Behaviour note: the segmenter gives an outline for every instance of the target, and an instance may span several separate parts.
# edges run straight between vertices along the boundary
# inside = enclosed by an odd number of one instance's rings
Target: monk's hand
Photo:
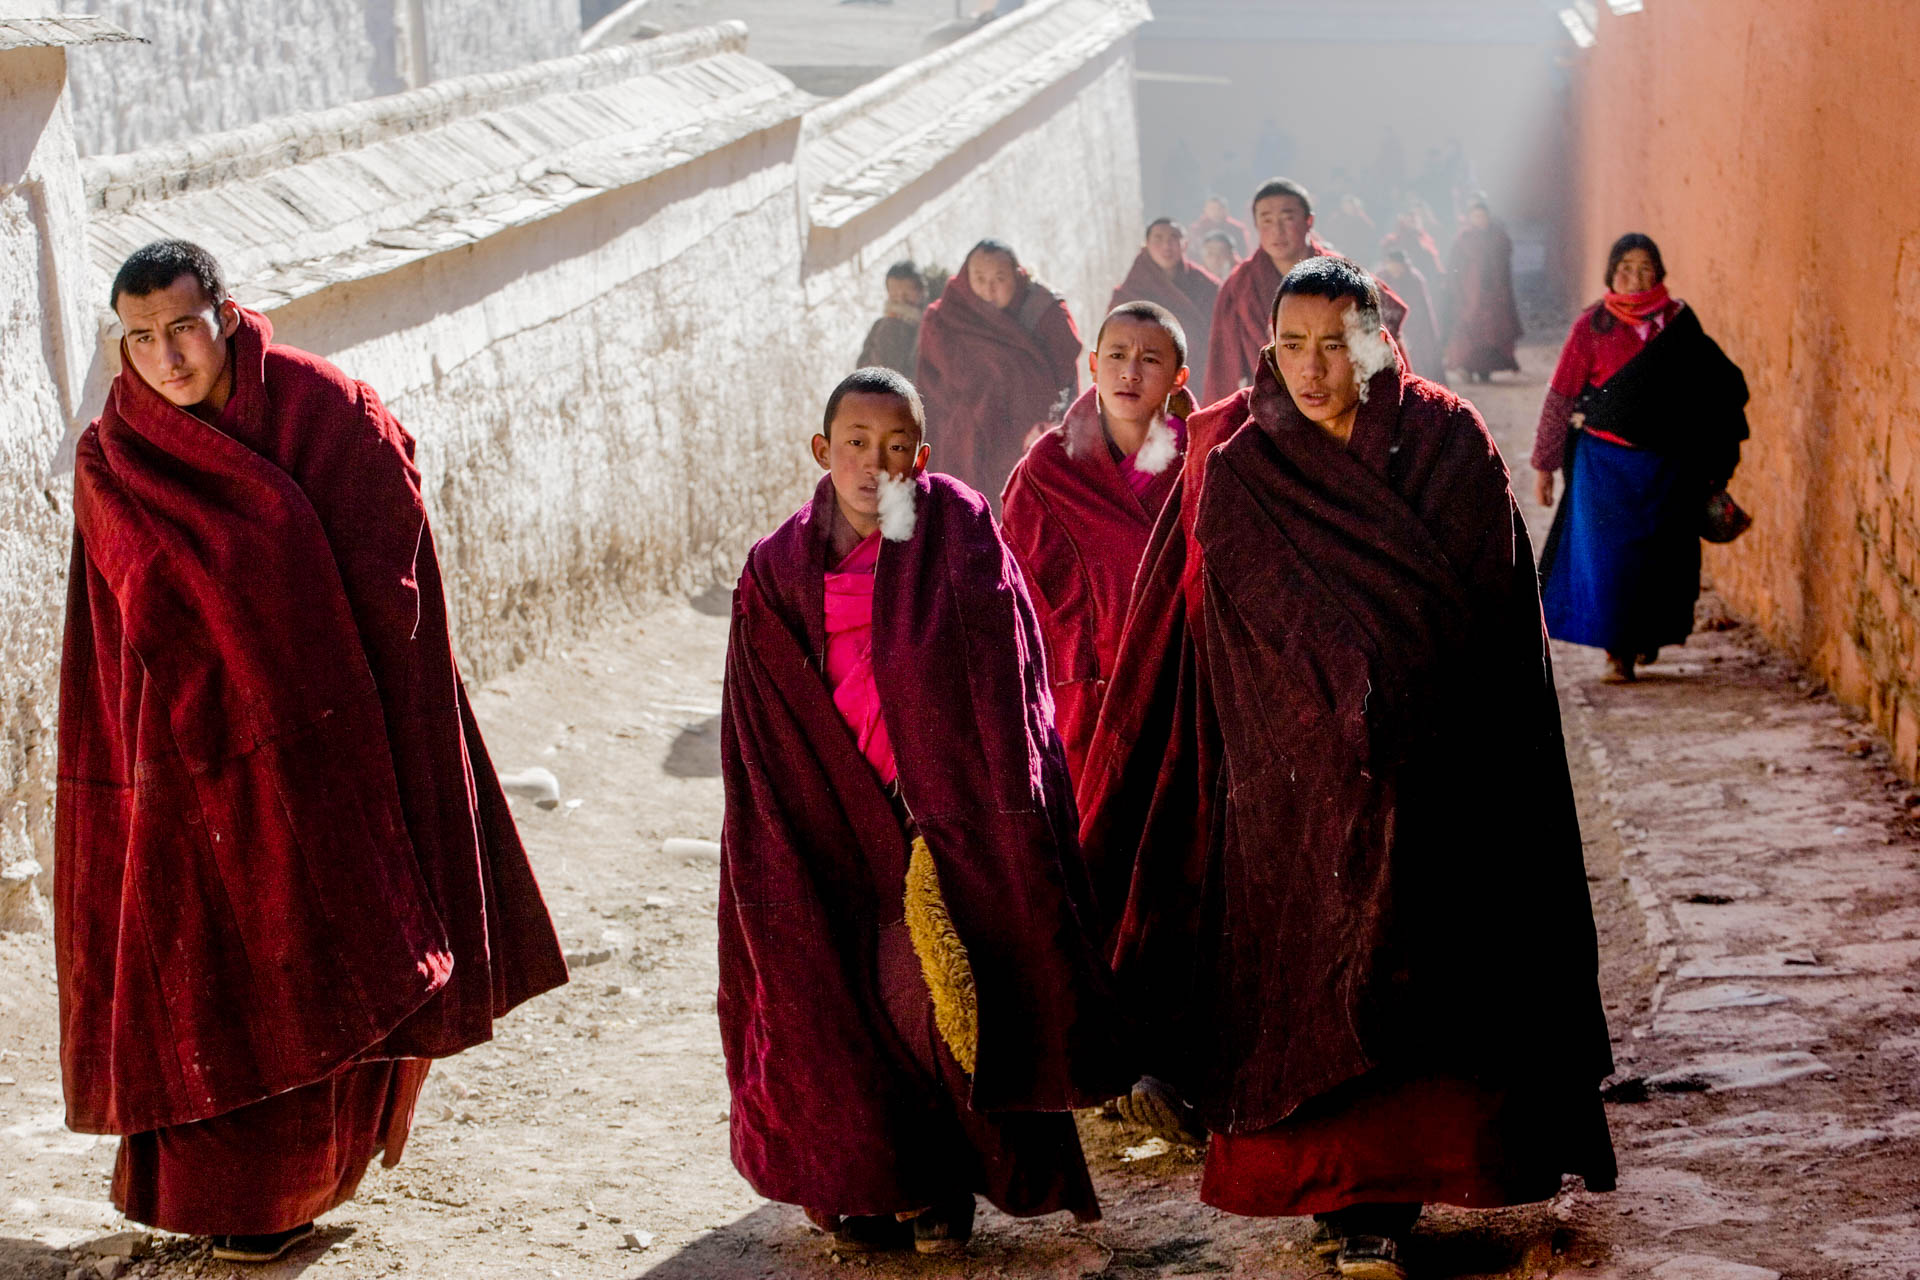
[[[1555,503],[1556,472],[1536,470],[1535,475],[1535,497],[1540,506],[1551,508]]]

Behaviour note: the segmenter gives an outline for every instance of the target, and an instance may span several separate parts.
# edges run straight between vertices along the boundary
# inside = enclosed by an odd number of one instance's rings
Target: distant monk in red
[[[1221,284],[1218,278],[1186,257],[1187,242],[1184,229],[1171,218],[1162,217],[1149,225],[1144,246],[1122,284],[1114,291],[1109,306],[1110,311],[1130,301],[1147,301],[1161,306],[1176,318],[1186,338],[1189,365],[1205,369],[1213,308]],[[1204,403],[1204,391],[1197,383],[1189,388],[1197,403]]]
[[[1332,252],[1315,237],[1311,197],[1303,186],[1286,178],[1275,178],[1262,185],[1255,194],[1252,209],[1257,247],[1223,283],[1214,306],[1204,382],[1205,394],[1216,401],[1251,383],[1270,335],[1270,316],[1274,298],[1286,273],[1303,260]],[[1389,330],[1397,337],[1407,309],[1390,290],[1383,294],[1383,307]]]
[[[68,1124],[75,1132],[121,1134],[112,1198],[129,1219],[212,1239],[219,1259],[269,1261],[312,1231],[312,1220],[352,1196],[373,1155],[399,1160],[428,1063],[490,1039],[493,1022],[519,1003],[567,980],[560,949],[455,668],[439,571],[409,436],[370,390],[312,354],[272,344],[268,320],[233,303],[213,257],[185,241],[161,241],[139,250],[119,269],[110,299],[126,334],[106,409],[78,441],[74,497],[76,525],[62,669],[56,844],[56,940]]]
[[[1227,236],[1236,256],[1244,256],[1249,250],[1249,238],[1247,226],[1230,215],[1225,201],[1218,194],[1208,194],[1201,215],[1190,228],[1192,235],[1203,241],[1213,234],[1223,234]]]
[[[921,327],[917,369],[918,385],[924,396],[931,442],[938,450],[940,469],[987,495],[999,495],[1033,427],[1053,421],[1077,393],[1081,340],[1063,300],[1023,270],[1013,249],[997,240],[983,240],[971,251],[938,300],[928,307]]]
[[[1503,227],[1492,218],[1486,198],[1480,196],[1470,207],[1467,224],[1454,244],[1447,274],[1452,292],[1451,325],[1445,352],[1446,367],[1465,371],[1471,381],[1488,382],[1493,372],[1519,370],[1515,347],[1522,330],[1512,282],[1512,242]]]
[[[724,816],[718,1009],[730,1081],[733,1163],[761,1195],[803,1207],[841,1251],[958,1252],[970,1237],[977,1193],[1014,1216],[1069,1211],[1084,1222],[1099,1214],[1070,1109],[1113,1095],[1127,1074],[1097,949],[1068,776],[1053,724],[1037,624],[1022,579],[982,496],[949,477],[927,473],[921,404],[911,384],[887,369],[853,373],[835,390],[811,449],[825,475],[810,502],[752,550],[736,591],[723,702]]]
[[[1189,378],[1183,328],[1173,314],[1149,301],[1122,303],[1103,321],[1090,362],[1094,386],[1074,403],[1063,424],[1042,436],[1016,466],[1003,498],[1003,532],[1020,564],[1039,615],[1059,729],[1072,775],[1079,779],[1105,690],[1112,676],[1130,594],[1155,521],[1180,472],[1190,401],[1182,391]]]
[[[1148,1018],[1149,1072],[1128,1102],[1173,1124],[1188,1103],[1211,1135],[1201,1199],[1234,1214],[1317,1216],[1317,1248],[1348,1278],[1403,1280],[1405,1239],[1427,1202],[1483,1208],[1548,1199],[1573,1172],[1593,1191],[1612,1188],[1616,1169],[1597,1087],[1612,1065],[1597,981],[1597,947],[1531,552],[1502,460],[1472,406],[1400,367],[1372,280],[1346,260],[1329,257],[1302,262],[1285,280],[1255,384],[1193,417],[1183,475],[1155,528],[1082,782],[1083,832],[1102,910],[1112,906],[1114,966],[1121,996]]]

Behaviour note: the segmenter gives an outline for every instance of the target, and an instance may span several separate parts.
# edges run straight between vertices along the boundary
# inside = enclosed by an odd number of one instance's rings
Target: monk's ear
[[[1172,385],[1173,390],[1177,391],[1185,387],[1190,379],[1191,373],[1189,366],[1183,366],[1178,370]]]
[[[219,334],[222,339],[231,338],[237,331],[240,319],[238,306],[230,297],[218,305],[217,312],[219,319]]]
[[[1095,349],[1089,352],[1088,361],[1088,365],[1090,376],[1097,382],[1099,358],[1097,344]]]
[[[815,433],[811,441],[811,449],[813,457],[822,470],[831,470],[829,440],[824,434]]]
[[[923,442],[917,449],[911,471],[912,476],[917,477],[925,472],[930,456],[930,445]]]

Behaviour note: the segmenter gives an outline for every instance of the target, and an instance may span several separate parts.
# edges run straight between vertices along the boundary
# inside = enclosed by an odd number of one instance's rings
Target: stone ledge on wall
[[[221,258],[239,301],[266,310],[323,289],[380,274],[552,215],[581,200],[632,184],[797,116],[814,101],[773,70],[745,56],[746,28],[730,23],[651,42],[582,54],[511,72],[477,75],[370,102],[274,120],[186,144],[82,162],[92,217],[89,234],[101,294],[121,260],[142,244],[171,235],[202,241]]]
[[[801,161],[803,200],[811,228],[837,230],[906,188],[963,147],[1126,38],[1152,16],[1146,0],[1044,0],[991,23],[966,38],[908,64],[808,113]]]

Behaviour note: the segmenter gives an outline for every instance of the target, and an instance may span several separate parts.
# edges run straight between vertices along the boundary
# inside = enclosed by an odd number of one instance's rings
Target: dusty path
[[[1558,661],[1605,955],[1603,980],[1624,1075],[1612,1113],[1626,1177],[1623,1191],[1485,1215],[1430,1213],[1414,1260],[1422,1277],[1656,1277],[1660,1280],[1900,1280],[1920,1275],[1920,995],[1920,842],[1873,738],[1738,629],[1701,634],[1630,689],[1599,686],[1596,655],[1566,650]],[[724,1280],[845,1275],[1114,1277],[1314,1275],[1296,1248],[1305,1224],[1230,1219],[1195,1205],[1195,1159],[1101,1120],[1082,1125],[1109,1216],[1093,1229],[988,1216],[964,1262],[837,1263],[791,1210],[754,1197],[727,1163],[724,1082],[713,1011],[716,863],[698,852],[665,854],[666,838],[715,838],[720,816],[716,727],[727,594],[671,605],[477,691],[478,710],[502,769],[544,764],[560,777],[565,804],[551,811],[515,804],[576,970],[573,984],[508,1018],[497,1041],[435,1069],[404,1164],[371,1173],[358,1200],[328,1218],[317,1241],[281,1265],[248,1269],[213,1263],[194,1242],[163,1238],[124,1272],[136,1276],[566,1277]],[[113,1146],[60,1128],[50,950],[44,937],[0,936],[0,1279],[95,1278],[121,1269],[84,1243],[123,1228],[105,1202]],[[1539,394],[1538,375],[1476,391],[1510,458],[1523,458]],[[1514,1028],[1514,1052],[1527,1053],[1527,1028]],[[1536,372],[1551,354],[1525,353]]]

